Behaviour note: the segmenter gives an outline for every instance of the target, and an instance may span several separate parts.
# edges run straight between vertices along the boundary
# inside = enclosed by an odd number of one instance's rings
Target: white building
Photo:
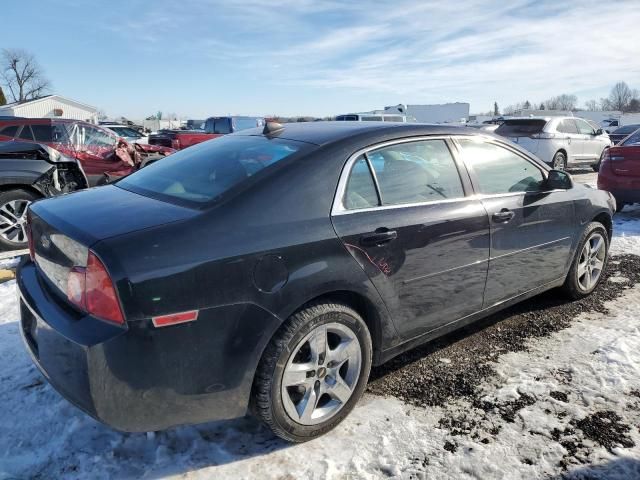
[[[97,118],[98,108],[58,95],[49,95],[37,99],[28,101],[21,103],[13,103],[0,106],[0,116],[10,116],[32,118],[59,118],[81,120],[87,121],[93,123],[97,123]]]
[[[385,107],[384,113],[403,113],[409,117],[413,117],[417,122],[424,123],[462,123],[466,122],[469,116],[470,108],[470,103],[456,102],[454,103],[423,105],[398,105]]]

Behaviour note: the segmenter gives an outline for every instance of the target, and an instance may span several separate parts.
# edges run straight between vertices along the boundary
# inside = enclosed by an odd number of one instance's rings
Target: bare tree
[[[587,111],[598,111],[600,106],[600,104],[597,100],[593,99],[586,102],[585,103],[585,107]]]
[[[575,95],[563,94],[552,98],[544,102],[546,109],[551,110],[575,110],[577,103],[577,98]]]
[[[619,82],[614,85],[611,91],[609,97],[609,102],[612,109],[621,111],[625,110],[627,106],[633,97],[633,92],[625,82]]]
[[[11,95],[14,102],[24,102],[39,97],[50,88],[50,83],[32,54],[22,49],[3,49],[0,61],[0,77]]]

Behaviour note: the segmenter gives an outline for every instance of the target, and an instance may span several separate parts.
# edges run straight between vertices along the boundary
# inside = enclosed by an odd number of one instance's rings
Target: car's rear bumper
[[[597,185],[599,189],[609,191],[615,198],[618,203],[636,203],[640,202],[640,177],[615,175],[607,170],[606,166],[600,168]]]
[[[49,290],[33,263],[25,262],[20,266],[17,277],[20,295],[21,325],[22,336],[34,362],[53,387],[68,400],[96,419],[118,430],[135,432],[161,430],[172,426],[235,418],[246,414],[255,369],[265,344],[279,323],[277,318],[254,305],[233,305],[202,310],[197,322],[156,329],[148,321],[132,322],[126,329],[88,316],[80,317],[59,301]]]

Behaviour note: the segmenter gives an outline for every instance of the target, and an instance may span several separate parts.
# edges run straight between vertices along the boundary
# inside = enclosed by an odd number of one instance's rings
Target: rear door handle
[[[492,216],[493,221],[497,223],[507,223],[514,218],[515,214],[514,212],[505,208],[506,209],[503,209],[499,212],[494,213]]]
[[[364,246],[380,246],[387,243],[391,242],[397,238],[397,232],[393,230],[389,230],[385,228],[380,228],[373,233],[364,235],[360,237],[360,244]]]

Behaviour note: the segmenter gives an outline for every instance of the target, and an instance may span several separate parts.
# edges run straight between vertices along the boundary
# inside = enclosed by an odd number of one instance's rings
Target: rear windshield
[[[619,145],[627,145],[625,146],[634,145],[640,145],[640,128],[623,140]]]
[[[546,124],[546,120],[532,119],[524,119],[520,120],[507,120],[495,130],[496,134],[506,137],[511,137],[528,136],[542,132],[543,129]]]
[[[640,129],[640,124],[636,124],[634,125],[629,125],[621,127],[615,130],[613,133],[618,134],[628,134],[632,133],[637,130]]]
[[[280,161],[297,153],[303,153],[312,147],[308,144],[284,139],[268,139],[262,136],[232,136],[220,137],[220,138],[196,145],[171,155],[144,168],[118,182],[116,186],[145,195],[156,196],[165,200],[196,206],[214,202],[226,192]]]

